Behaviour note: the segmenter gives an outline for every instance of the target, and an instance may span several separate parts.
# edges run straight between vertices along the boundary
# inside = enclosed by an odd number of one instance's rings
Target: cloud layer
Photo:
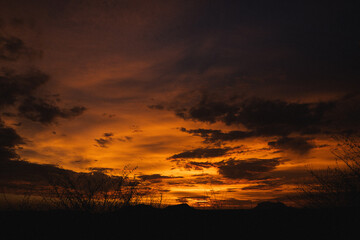
[[[6,138],[1,140],[0,151],[7,164],[13,164],[37,171],[35,165],[26,167],[24,162],[17,162],[20,146],[27,149],[29,161],[65,164],[74,170],[86,170],[90,167],[108,169],[116,169],[125,164],[139,165],[144,180],[157,184],[185,201],[201,199],[199,192],[203,185],[212,184],[234,190],[228,200],[233,203],[245,202],[257,192],[259,198],[264,197],[264,192],[279,190],[283,184],[293,184],[292,168],[305,163],[330,164],[329,150],[319,146],[331,145],[330,135],[347,132],[358,132],[360,119],[359,73],[360,31],[358,27],[360,20],[356,5],[348,2],[326,2],[284,1],[275,3],[267,1],[167,1],[151,2],[143,0],[129,1],[33,1],[17,0],[0,2],[0,122],[0,131]],[[174,194],[187,187],[193,194],[186,197]],[[182,175],[179,179],[167,178]],[[286,172],[280,174],[280,167]]]
[[[63,169],[51,164],[41,164],[29,162],[23,159],[18,155],[17,149],[29,142],[22,137],[14,128],[7,125],[2,119],[3,116],[15,118],[19,121],[26,119],[45,125],[55,123],[58,118],[69,119],[80,115],[85,111],[85,107],[79,106],[68,108],[59,107],[57,102],[52,100],[52,98],[37,91],[42,87],[50,80],[50,76],[35,67],[31,63],[32,60],[41,56],[41,52],[28,47],[19,37],[5,35],[1,25],[0,26],[0,63],[2,66],[0,69],[0,163],[1,167],[0,183],[1,187],[9,191],[16,191],[21,194],[25,190],[35,189],[39,187],[44,187],[48,176],[55,174],[74,173],[73,171]],[[21,122],[13,125],[21,126]],[[26,61],[22,60],[26,57]]]

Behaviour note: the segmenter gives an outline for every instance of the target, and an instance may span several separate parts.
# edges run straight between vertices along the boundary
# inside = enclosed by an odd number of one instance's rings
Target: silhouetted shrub
[[[91,211],[112,211],[124,207],[137,204],[142,195],[139,185],[139,181],[134,178],[130,178],[129,175],[132,171],[124,169],[124,170],[121,176],[110,176],[101,171],[93,171],[89,173],[66,173],[55,175],[51,175],[49,178],[49,184],[50,188],[46,198],[48,202],[50,202],[53,207],[70,210]]]
[[[334,137],[338,142],[337,148],[333,150],[337,163],[335,167],[324,169],[326,170],[309,170],[313,181],[306,184],[302,184],[299,188],[299,194],[293,200],[299,205],[306,207],[345,207],[360,208],[360,136],[355,136],[343,135]]]

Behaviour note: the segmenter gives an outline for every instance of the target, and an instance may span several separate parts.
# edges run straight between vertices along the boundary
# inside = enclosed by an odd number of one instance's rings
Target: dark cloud
[[[234,105],[229,104],[225,102],[211,100],[208,95],[204,94],[199,102],[195,106],[191,106],[189,109],[185,108],[175,109],[175,114],[180,117],[184,119],[189,119],[203,122],[214,123],[222,118],[223,118],[229,114],[235,113],[237,111],[238,107]]]
[[[36,56],[41,56],[41,51],[36,51],[26,46],[24,42],[20,39],[16,37],[11,36],[7,37],[3,36],[0,35],[0,60],[12,61],[16,61],[17,60],[21,57],[25,56],[29,58],[32,58]]]
[[[360,94],[351,94],[332,100],[306,103],[292,102],[284,100],[276,100],[257,98],[238,98],[232,101],[225,97],[222,101],[218,100],[219,96],[211,98],[207,95],[197,102],[190,103],[191,107],[182,107],[180,102],[168,108],[184,119],[211,123],[220,122],[238,127],[244,127],[248,130],[242,131],[238,130],[234,131],[224,132],[214,129],[188,129],[182,128],[179,130],[204,138],[205,143],[219,143],[230,141],[245,139],[251,137],[273,137],[275,136],[283,138],[284,142],[279,142],[277,146],[285,146],[285,141],[303,146],[304,153],[311,148],[310,143],[306,144],[303,140],[300,145],[301,138],[295,139],[289,137],[290,134],[308,135],[327,134],[333,134],[345,131],[360,131],[359,114]],[[288,143],[287,148],[293,150]]]
[[[21,144],[24,144],[24,141],[22,137],[18,135],[14,129],[9,127],[7,127],[3,124],[1,120],[0,121],[0,146],[3,147],[7,147],[11,148]]]
[[[360,20],[354,3],[342,3],[334,1],[328,4],[301,2],[285,2],[273,4],[266,1],[258,1],[254,3],[250,1],[240,1],[226,2],[216,1],[209,4],[200,4],[201,7],[186,11],[186,18],[182,18],[176,30],[172,32],[168,31],[160,32],[154,44],[175,43],[180,40],[182,45],[184,38],[187,42],[187,46],[173,63],[167,65],[165,76],[169,75],[178,82],[192,90],[198,88],[222,92],[245,92],[257,96],[265,95],[293,97],[295,95],[301,98],[306,94],[316,95],[320,93],[343,93],[359,88],[358,78],[360,71],[357,67],[360,62],[359,56],[360,50],[358,42],[360,38],[360,30],[356,29]],[[200,115],[199,120],[211,122],[215,118],[209,114],[203,115],[201,111],[206,109],[200,108],[191,110],[192,116]],[[211,108],[222,108],[221,103]],[[186,76],[180,80],[175,76]],[[184,112],[176,112],[181,116]],[[154,85],[159,85],[158,79]]]
[[[232,141],[244,139],[251,137],[255,135],[253,132],[247,131],[236,131],[222,132],[221,130],[203,129],[202,128],[196,129],[192,129],[180,128],[180,131],[189,133],[190,134],[204,138],[204,143],[220,143],[228,141]]]
[[[3,112],[2,115],[8,117],[16,117],[17,115],[15,113],[9,112]]]
[[[0,107],[8,105],[14,105],[18,101],[22,101],[24,98],[32,96],[38,88],[46,83],[49,79],[48,75],[38,70],[33,69],[21,74],[15,73],[15,70],[4,69],[0,69]]]
[[[176,139],[167,137],[150,137],[145,143],[137,144],[134,146],[140,150],[138,151],[150,151],[154,153],[168,153],[170,144],[176,144],[178,141]]]
[[[17,60],[22,53],[21,53],[25,48],[24,44],[22,40],[14,37],[7,38],[0,36],[0,59],[7,60]]]
[[[141,126],[135,125],[131,125],[130,128],[134,134],[135,133],[143,132],[143,130],[139,127]]]
[[[164,109],[164,106],[161,104],[153,104],[155,105],[151,105],[147,106],[151,109],[155,109],[162,110]]]
[[[230,113],[223,117],[223,121],[228,125],[235,124],[242,124],[247,128],[253,130],[258,135],[268,136],[281,135],[279,136],[287,135],[293,132],[310,133],[315,133],[321,130],[319,128],[323,123],[325,111],[333,108],[333,102],[322,103],[322,102],[310,104],[311,103],[294,103],[281,100],[268,100],[256,98],[248,99],[242,102],[238,109],[238,111]]]
[[[270,174],[273,179],[277,179],[280,181],[284,184],[292,184],[297,185],[301,184],[304,179],[311,179],[311,175],[307,168],[303,167],[292,167],[294,168],[286,169],[278,169],[274,171]]]
[[[208,174],[200,174],[198,175],[192,175],[196,178],[195,179],[191,181],[195,184],[218,185],[223,185],[228,183],[225,182],[217,176]]]
[[[211,158],[224,156],[230,151],[234,149],[232,148],[196,148],[196,149],[185,151],[174,155],[168,158],[169,159],[180,159],[199,158]]]
[[[86,109],[86,107],[82,106],[75,106],[70,108],[64,109],[63,108],[62,113],[61,117],[64,118],[70,118],[78,116],[82,114],[83,114],[83,113]]]
[[[19,145],[24,144],[24,139],[16,133],[16,131],[12,128],[5,126],[1,120],[0,118],[0,162],[7,161],[15,159],[18,159],[19,157],[15,150]]]
[[[207,196],[203,194],[189,191],[172,191],[172,194],[175,196],[179,196],[177,200],[178,201],[183,203],[187,203],[189,200],[202,201],[203,201],[210,198],[210,196]]]
[[[115,135],[112,133],[104,133],[104,135],[103,133],[104,137],[111,137]]]
[[[55,122],[59,118],[69,119],[78,116],[82,114],[86,109],[85,107],[76,106],[71,108],[61,108],[54,103],[42,98],[28,97],[19,105],[18,109],[20,116],[27,118],[33,121],[39,122],[43,124],[49,124]]]
[[[74,160],[70,161],[70,165],[71,164],[77,167],[82,167],[87,166],[93,162],[94,162],[94,160],[86,159],[82,157],[78,157]]]
[[[85,107],[80,106],[76,106],[68,108],[60,108],[57,104],[60,100],[59,95],[55,94],[40,96],[38,89],[50,80],[50,76],[49,75],[33,67],[30,63],[26,63],[24,67],[17,64],[20,57],[33,57],[39,54],[40,51],[36,51],[26,46],[24,42],[19,38],[11,36],[7,37],[0,35],[0,60],[5,60],[10,63],[5,67],[0,68],[0,111],[3,107],[10,106],[16,106],[19,113],[18,115],[43,124],[53,123],[58,118],[72,118],[80,115],[85,111]],[[50,97],[55,97],[57,101],[52,101]]]
[[[103,113],[102,116],[110,118],[112,118],[116,116],[115,114],[111,114]]]
[[[62,174],[66,172],[72,173],[72,171],[62,169],[56,166],[48,164],[40,164],[32,163],[22,160],[16,152],[17,147],[22,144],[25,144],[23,138],[17,134],[15,130],[9,127],[4,126],[0,121],[0,187],[4,189],[8,192],[15,191],[19,192],[28,190],[29,186],[33,191],[37,187],[46,186],[48,177],[52,174]]]
[[[149,175],[141,175],[138,177],[144,181],[150,181],[166,179],[175,179],[182,178],[184,177],[176,176],[166,176],[159,174],[153,174]]]
[[[188,170],[194,169],[195,170],[202,170],[203,168],[207,168],[214,167],[214,164],[210,162],[201,162],[189,161],[191,162],[187,162],[184,164],[184,168]]]
[[[283,184],[284,184],[284,181],[279,180],[275,179],[266,179],[268,180],[263,180],[259,181],[255,184],[253,184],[249,186],[241,188],[241,190],[273,190],[279,187]]]
[[[5,126],[0,119],[0,187],[8,191],[23,191],[32,186],[40,187],[46,185],[48,177],[52,174],[62,174],[66,172],[72,173],[72,171],[62,169],[56,166],[48,164],[40,164],[32,163],[22,160],[16,151],[19,146],[25,143],[24,139],[12,128]]]
[[[20,38],[0,35],[0,58],[6,67],[0,67],[0,107],[1,115],[6,116],[25,118],[45,124],[49,124],[60,118],[65,118],[67,119],[78,116],[84,112],[85,108],[81,107],[62,108],[56,105],[59,102],[58,95],[53,95],[57,101],[55,102],[51,100],[51,95],[40,96],[39,88],[50,80],[49,75],[33,67],[28,67],[32,64],[27,63],[23,67],[19,62],[20,58],[26,58],[30,60],[41,55],[41,51],[34,50],[27,46]],[[0,186],[8,191],[17,190],[15,191],[25,190],[33,185],[33,191],[36,186],[40,187],[48,184],[49,176],[55,174],[76,174],[69,170],[62,169],[54,165],[31,163],[22,159],[18,154],[17,151],[21,144],[25,144],[24,139],[12,128],[5,125],[0,118],[0,167],[1,171],[0,178]],[[2,112],[11,107],[18,112]],[[20,126],[21,123],[13,125]]]
[[[10,182],[14,182],[14,183],[22,181],[33,183],[37,182],[44,184],[48,177],[55,174],[62,174],[66,172],[73,173],[72,171],[63,169],[51,164],[40,164],[32,163],[22,160],[12,160],[8,161],[0,161],[2,171],[1,178],[2,183]]]
[[[312,149],[316,147],[313,143],[309,142],[310,139],[305,138],[301,137],[282,137],[274,141],[268,142],[268,145],[273,148],[283,150],[288,150],[301,155],[306,154]]]
[[[111,137],[115,134],[111,133],[104,133],[102,138],[94,139],[97,144],[96,146],[104,148],[105,148],[109,147],[107,146],[113,143],[114,139]]]
[[[227,178],[232,179],[242,179],[262,181],[256,184],[271,185],[270,177],[269,172],[273,172],[276,168],[278,166],[286,160],[282,158],[274,158],[266,159],[252,158],[240,160],[233,158],[216,162],[212,162],[208,161],[203,162],[179,160],[176,162],[178,167],[187,169],[188,170],[202,170],[205,168],[217,168],[220,175]]]
[[[232,134],[238,137],[261,136],[284,136],[293,132],[314,133],[318,132],[324,116],[325,111],[334,108],[333,102],[308,104],[310,103],[292,103],[281,100],[268,100],[257,98],[252,98],[233,103],[229,101],[219,102],[215,102],[207,96],[186,111],[182,110],[175,110],[177,116],[180,116],[185,119],[212,123],[217,122],[223,122],[228,125],[243,125],[251,132],[236,132]],[[217,134],[221,137],[228,137],[220,133],[208,132],[207,135],[213,134]]]
[[[180,186],[194,187],[200,184],[204,185],[208,184],[213,185],[224,185],[228,184],[221,176],[217,175],[208,174],[202,173],[204,174],[194,174],[190,176],[192,177],[179,177],[179,180],[176,180],[177,177],[176,177],[170,180],[172,181],[168,181],[165,183],[173,186],[175,185]]]
[[[260,159],[254,158],[252,159],[240,160],[232,159],[226,160],[216,163],[219,173],[220,174],[227,178],[234,179],[246,179],[250,180],[255,179],[260,179],[265,177],[264,174],[269,172],[275,170],[278,165],[283,161],[279,158],[265,159]]]
[[[129,136],[125,136],[117,139],[120,141],[123,142],[129,142],[134,138]]]
[[[90,170],[92,172],[106,173],[117,169],[111,168],[105,168],[95,167],[91,167],[87,169]]]
[[[104,133],[102,138],[95,139],[99,147],[106,147],[114,142],[115,139],[113,137],[114,135],[114,134],[110,132],[108,133]],[[121,142],[128,142],[132,140],[133,138],[129,136],[123,136],[125,137],[116,138],[116,141],[117,140]]]
[[[79,173],[50,164],[42,164],[32,163],[22,160],[11,160],[7,161],[0,161],[0,167],[1,171],[0,178],[0,187],[8,193],[12,193],[23,194],[27,192],[30,192],[35,195],[49,190],[48,188],[50,183],[56,185],[66,179],[82,179],[86,176],[86,181],[96,181],[99,177],[104,178],[112,178],[112,176],[106,175],[106,172],[114,170],[110,168],[89,168],[90,173]]]
[[[105,148],[107,147],[115,141],[113,140],[117,140],[121,142],[128,142],[132,140],[133,138],[129,136],[125,136],[120,138],[113,138],[114,134],[112,133],[104,133],[102,137],[97,139],[94,139],[97,144],[96,146]]]

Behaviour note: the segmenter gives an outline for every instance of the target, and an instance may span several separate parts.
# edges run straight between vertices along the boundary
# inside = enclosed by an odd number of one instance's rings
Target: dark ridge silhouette
[[[183,204],[171,205],[167,206],[166,209],[166,210],[175,211],[190,211],[195,209],[191,207],[188,204],[184,203]]]
[[[192,208],[185,204],[170,206],[166,208],[156,208],[146,205],[140,205],[124,208],[111,212],[91,212],[62,210],[40,211],[0,211],[1,235],[2,239],[166,239],[262,239],[266,238],[285,239],[357,239],[359,235],[358,227],[360,222],[358,210],[347,208],[317,209],[305,209],[284,207],[281,203],[264,203],[259,206],[271,206],[271,211],[260,211],[256,209],[230,210],[199,210],[188,211]]]
[[[282,210],[288,208],[284,203],[280,202],[264,201],[266,202],[261,202],[257,204],[257,206],[253,209],[260,210]]]
[[[150,212],[157,211],[158,209],[150,205],[144,204],[140,204],[136,205],[123,207],[122,209],[119,209],[119,211],[132,212]]]

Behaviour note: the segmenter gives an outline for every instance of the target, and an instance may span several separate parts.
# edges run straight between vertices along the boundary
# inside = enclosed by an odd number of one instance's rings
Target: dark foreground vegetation
[[[300,209],[284,207],[285,208],[238,210],[201,210],[193,209],[185,205],[174,206],[163,209],[155,208],[144,205],[137,205],[112,212],[100,213],[94,213],[79,211],[59,210],[55,211],[1,211],[1,239],[270,239],[359,239],[359,210],[341,208],[325,209]]]

